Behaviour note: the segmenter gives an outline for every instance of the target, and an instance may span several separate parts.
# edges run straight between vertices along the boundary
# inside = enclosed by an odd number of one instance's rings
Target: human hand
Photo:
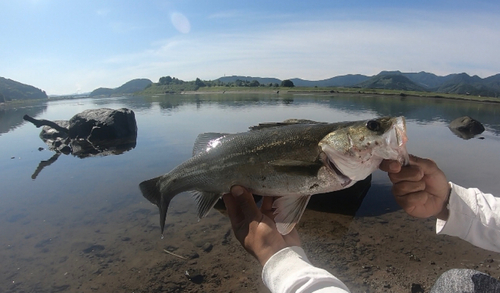
[[[392,160],[385,160],[380,164],[379,168],[383,171],[387,172],[390,179],[393,184],[392,191],[397,203],[410,215],[419,218],[427,218],[433,216],[443,220],[448,220],[449,212],[446,206],[451,189],[444,173],[440,170],[435,162],[429,159],[425,159],[410,155],[410,164],[407,166],[402,166],[399,162]]]
[[[258,208],[251,193],[246,189],[240,186],[232,186],[230,194],[223,195],[223,199],[228,213],[235,236],[245,249],[256,258],[263,266],[269,258],[281,249],[292,246],[300,246],[301,244],[299,236],[295,228],[288,235],[281,235],[278,231],[275,225],[272,205],[273,201],[273,197],[264,197],[260,211]]]

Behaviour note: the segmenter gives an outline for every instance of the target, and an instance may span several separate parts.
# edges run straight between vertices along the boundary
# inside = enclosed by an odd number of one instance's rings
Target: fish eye
[[[371,120],[367,122],[366,126],[369,130],[374,131],[379,131],[381,127],[380,123],[378,121],[374,120]]]

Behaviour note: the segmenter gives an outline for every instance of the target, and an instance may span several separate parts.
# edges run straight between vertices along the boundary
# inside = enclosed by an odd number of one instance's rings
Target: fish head
[[[406,126],[404,117],[383,117],[376,119],[356,122],[345,126],[334,131],[325,136],[319,143],[321,149],[324,154],[323,163],[343,178],[346,185],[356,181],[362,180],[376,170],[383,159],[397,160],[403,165],[409,164],[409,157],[406,148],[407,137],[406,134]]]

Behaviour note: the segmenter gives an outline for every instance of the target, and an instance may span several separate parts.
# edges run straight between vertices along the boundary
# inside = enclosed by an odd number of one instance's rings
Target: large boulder
[[[86,110],[72,117],[69,121],[69,137],[72,139],[85,139],[92,143],[98,143],[104,141],[127,138],[137,135],[137,128],[134,111],[124,108],[116,110],[105,108],[101,108],[99,109],[92,109]]]
[[[469,139],[474,137],[477,135],[482,133],[485,129],[482,123],[468,116],[463,116],[451,121],[449,125],[449,129],[456,135],[461,138],[465,139]]]
[[[75,115],[69,120],[58,120],[52,121],[35,119],[25,114],[24,119],[31,122],[37,127],[43,127],[39,137],[50,147],[48,148],[59,153],[70,154],[80,157],[85,157],[99,155],[105,155],[120,154],[135,147],[137,134],[137,126],[134,111],[125,108],[117,109],[99,108],[101,109],[89,109]]]

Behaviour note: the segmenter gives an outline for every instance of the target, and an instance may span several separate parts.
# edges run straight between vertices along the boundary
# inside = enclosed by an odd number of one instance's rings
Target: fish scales
[[[363,179],[376,169],[382,159],[408,160],[405,145],[407,137],[403,117],[373,120],[337,123],[322,123],[310,121],[303,121],[275,124],[266,124],[248,132],[233,134],[201,134],[195,144],[193,157],[162,176],[142,182],[140,186],[144,196],[159,207],[162,233],[169,203],[176,194],[186,191],[195,191],[199,218],[206,215],[221,195],[228,192],[233,185],[242,185],[259,195],[280,197],[273,203],[276,210],[275,220],[280,233],[287,234],[298,221],[311,195],[338,190],[351,186],[355,181]]]

